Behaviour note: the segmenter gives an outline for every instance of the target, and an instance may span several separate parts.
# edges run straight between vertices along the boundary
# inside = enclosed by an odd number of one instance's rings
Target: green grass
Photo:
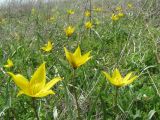
[[[10,14],[1,11],[1,18],[6,20],[0,24],[0,108],[0,119],[33,120],[35,117],[31,102],[31,98],[24,95],[16,97],[19,89],[8,75],[6,72],[10,71],[24,75],[29,79],[37,67],[44,61],[46,61],[47,77],[47,81],[51,80],[55,76],[60,76],[64,78],[63,81],[58,83],[53,89],[56,93],[55,95],[50,95],[46,97],[38,99],[36,103],[39,116],[42,120],[51,120],[55,119],[62,120],[64,119],[71,120],[77,119],[77,115],[75,98],[73,92],[71,91],[73,70],[66,59],[63,47],[67,47],[70,51],[74,51],[79,43],[83,53],[91,50],[92,59],[77,69],[75,77],[76,84],[75,88],[78,94],[78,101],[80,108],[81,119],[86,120],[110,120],[114,119],[123,120],[127,120],[131,119],[136,120],[144,120],[148,119],[153,120],[160,119],[160,104],[159,99],[160,95],[159,74],[159,64],[157,60],[158,53],[157,49],[159,48],[157,41],[160,34],[160,28],[154,25],[155,18],[147,18],[148,9],[145,9],[149,3],[139,6],[134,3],[134,7],[132,9],[128,9],[124,5],[125,12],[125,16],[119,20],[114,22],[110,18],[113,8],[119,4],[113,3],[111,7],[109,3],[101,6],[101,3],[93,3],[92,7],[97,5],[97,7],[102,7],[103,12],[96,12],[92,11],[92,20],[98,19],[101,23],[99,25],[95,25],[91,31],[85,29],[84,23],[90,19],[83,16],[84,8],[84,4],[75,2],[71,3],[59,3],[57,8],[53,7],[52,11],[45,3],[41,5],[40,9],[36,8],[36,13],[32,16],[31,10],[20,13],[11,12]],[[130,71],[132,71],[139,76],[133,83],[119,90],[118,107],[113,106],[115,95],[115,88],[106,79],[102,73],[102,69],[110,73],[111,73],[114,68],[118,68],[125,76]],[[49,38],[54,44],[53,50],[49,53],[45,53],[40,49],[48,40]],[[67,25],[71,25],[75,26],[75,32],[69,39],[65,36],[64,29]],[[9,57],[13,60],[14,66],[8,69],[3,67]],[[75,13],[68,22],[66,13],[67,9],[71,9],[75,10]],[[52,23],[47,21],[50,16],[53,16],[57,19]],[[79,9],[72,7],[75,5],[81,5]],[[87,7],[89,10],[89,6],[87,3]]]

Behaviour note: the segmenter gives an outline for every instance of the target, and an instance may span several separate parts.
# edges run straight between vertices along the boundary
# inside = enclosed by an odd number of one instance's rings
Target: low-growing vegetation
[[[160,87],[159,83],[160,77],[159,73],[160,53],[160,42],[159,12],[160,2],[157,0],[126,1],[94,0],[79,0],[57,1],[32,1],[24,2],[12,1],[5,5],[1,5],[0,16],[0,119],[11,120],[102,120],[156,120],[160,119]]]

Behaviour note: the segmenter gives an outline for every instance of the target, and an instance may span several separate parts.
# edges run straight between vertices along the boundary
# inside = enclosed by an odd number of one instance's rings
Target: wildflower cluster
[[[68,9],[63,17],[65,20],[62,25],[57,24],[62,20],[56,21],[61,16],[56,16],[52,9],[52,14],[48,14],[47,16],[38,15],[38,9],[32,8],[29,12],[31,17],[27,21],[33,21],[36,27],[35,31],[32,33],[35,33],[31,39],[36,37],[35,41],[28,42],[27,49],[23,48],[24,41],[20,40],[26,39],[25,36],[21,37],[21,31],[11,32],[11,36],[16,40],[17,46],[20,45],[14,52],[5,57],[5,63],[2,63],[1,71],[12,80],[7,82],[7,89],[12,85],[16,91],[16,96],[15,94],[8,96],[11,98],[14,96],[20,97],[28,103],[30,99],[23,99],[22,95],[31,99],[32,104],[30,105],[33,109],[35,113],[35,117],[39,120],[43,115],[40,113],[51,108],[45,104],[49,104],[54,103],[53,116],[51,119],[56,119],[56,115],[61,119],[60,113],[65,114],[62,112],[75,111],[75,119],[71,113],[70,118],[64,118],[67,119],[83,120],[83,114],[91,108],[91,114],[97,114],[97,116],[101,114],[106,114],[107,105],[113,105],[113,109],[115,109],[115,114],[119,114],[119,108],[123,113],[123,106],[121,109],[121,104],[118,100],[122,90],[124,93],[124,87],[131,84],[140,77],[132,71],[134,68],[125,70],[128,72],[121,70],[120,62],[115,61],[109,58],[104,57],[109,55],[105,51],[109,44],[116,42],[112,40],[123,38],[123,36],[117,36],[123,32],[119,23],[119,28],[116,32],[111,28],[115,28],[112,23],[115,23],[121,19],[124,20],[123,18],[128,14],[123,6],[118,6],[107,16],[103,16],[102,21],[97,15],[106,11],[100,7],[86,8],[83,12],[83,20],[77,22],[72,22],[72,18],[76,17],[76,10]],[[94,113],[93,108],[96,103],[101,104],[103,109],[104,113]],[[24,60],[22,62],[27,62],[28,66],[25,66],[23,70],[17,65],[20,64],[19,60],[16,61],[16,55]],[[102,26],[105,21],[104,17],[107,17],[111,22],[111,24],[107,21],[108,26],[101,30],[98,29],[101,20]],[[22,49],[25,53],[28,49],[29,54],[24,57],[23,54],[19,54]],[[57,90],[52,90],[58,83],[61,89]],[[96,71],[95,75],[88,75],[87,71],[91,72]],[[84,86],[88,87],[92,86],[93,88],[86,91]],[[127,3],[128,9],[133,7],[131,3]],[[105,97],[113,99],[113,103],[105,99]],[[95,93],[97,94],[92,98],[88,95]],[[112,61],[112,63],[103,64],[108,60]],[[58,108],[64,108],[64,111],[59,111]],[[22,26],[23,26],[23,22],[16,22]],[[104,43],[100,44],[98,40],[100,40]],[[88,107],[83,110],[82,106]],[[125,36],[128,33],[124,30]],[[93,30],[93,36],[87,32],[92,33]],[[92,65],[96,63],[102,65]],[[33,112],[29,108],[28,112]],[[65,40],[61,43],[60,43],[62,39]],[[82,26],[82,30],[78,28]],[[31,46],[34,48],[32,52]],[[101,55],[101,51],[105,53]],[[33,59],[30,55],[34,55]],[[45,66],[49,62],[48,67]],[[104,84],[108,84],[105,88]],[[53,97],[56,92],[58,94]],[[36,105],[40,105],[39,109]],[[87,119],[95,119],[90,117]],[[118,46],[114,45],[115,49]],[[43,98],[48,96],[48,99]],[[50,113],[45,115],[50,116]],[[43,116],[43,119],[48,119]],[[47,26],[42,27],[43,24]],[[63,31],[61,33],[57,30]],[[52,78],[53,74],[56,76]],[[1,19],[0,24],[3,22]],[[38,64],[37,68],[34,67]],[[86,96],[82,93],[85,92]],[[122,41],[116,41],[117,43]],[[57,42],[52,40],[57,40]],[[90,79],[93,83],[89,81]],[[45,108],[45,110],[40,109]]]

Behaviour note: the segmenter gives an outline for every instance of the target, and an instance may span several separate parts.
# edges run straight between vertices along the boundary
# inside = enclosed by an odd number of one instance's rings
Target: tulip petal
[[[43,90],[46,91],[48,90],[58,82],[63,79],[59,77],[57,77],[51,80],[51,81],[46,84]]]
[[[41,47],[42,50],[46,51],[47,48],[45,47]]]
[[[51,41],[47,41],[49,42],[43,46],[45,47],[41,47],[41,49],[47,52],[51,51],[53,47]]]
[[[91,57],[90,55],[91,51],[87,52],[87,53],[83,55],[81,59],[83,60],[81,61],[85,61],[85,62],[89,60]]]
[[[17,95],[17,97],[18,97],[23,94],[25,94],[25,92],[21,90],[20,90]]]
[[[77,67],[76,63],[76,59],[75,61],[73,54],[72,56],[72,53],[71,53],[64,47],[65,54],[67,59],[71,65],[75,68]]]
[[[52,48],[52,45],[51,41],[48,41],[48,47],[51,48]]]
[[[125,85],[127,85],[131,83],[136,79],[139,77],[137,76],[135,76],[133,77],[129,80],[125,82]]]
[[[46,76],[45,63],[41,64],[40,66],[35,72],[32,77],[30,81],[30,86],[35,86],[39,87],[39,89],[43,88],[46,82]]]
[[[33,96],[36,97],[44,97],[50,94],[55,94],[55,92],[51,90],[47,90],[49,91],[41,91],[35,95]]]
[[[38,84],[34,84],[30,85],[29,93],[32,95],[34,95],[40,92],[43,88],[42,84],[40,83],[36,83]]]
[[[80,58],[81,56],[81,51],[80,46],[78,46],[73,55],[75,57]]]
[[[120,87],[124,85],[122,76],[121,75],[118,69],[116,68],[113,73],[112,76],[112,84],[118,87]]]
[[[73,54],[69,52],[68,51],[64,46],[64,48],[66,56],[67,59],[74,69],[75,68],[76,68],[87,62],[91,57],[90,58],[90,53],[91,51],[82,56],[81,53],[80,47],[78,45],[78,47],[74,53]]]
[[[128,81],[132,74],[132,72],[129,73],[125,76],[123,80],[124,82],[127,81]]]
[[[9,68],[13,66],[13,63],[11,59],[8,59],[7,62],[6,66],[5,64],[4,67]]]
[[[113,73],[112,78],[115,79],[115,78],[118,79],[122,79],[122,77],[118,69],[116,68]]]
[[[72,54],[73,53],[71,53],[64,47],[65,54],[67,59],[69,62],[72,61],[72,57],[71,59]]]
[[[10,68],[10,65],[6,64],[8,65],[4,65],[5,68]]]
[[[111,84],[112,84],[119,87],[120,86],[122,85],[120,84],[112,78],[109,74],[104,71],[103,72],[103,73]]]
[[[15,75],[13,73],[9,72],[8,73],[13,79],[16,85],[21,89],[26,91],[28,89],[29,83],[27,79],[23,76],[19,74]]]
[[[77,66],[79,66],[85,63],[90,59],[91,59],[91,56],[90,55],[91,51],[88,52],[82,56],[78,61],[77,59]]]
[[[112,78],[111,77],[107,72],[103,71],[102,72],[109,81],[112,81]]]

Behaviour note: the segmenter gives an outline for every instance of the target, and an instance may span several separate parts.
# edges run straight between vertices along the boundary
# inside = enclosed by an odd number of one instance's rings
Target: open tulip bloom
[[[52,50],[53,46],[54,45],[50,42],[52,41],[48,41],[48,43],[43,46],[45,47],[41,47],[42,50],[46,52],[50,52]]]
[[[16,74],[16,75],[10,72],[7,73],[10,75],[11,75],[16,85],[21,89],[18,94],[17,96],[24,94],[31,97],[44,97],[50,94],[55,94],[53,90],[51,90],[51,87],[55,85],[55,84],[61,80],[60,76],[53,79],[47,83],[46,82],[46,76],[45,63],[41,64],[40,66],[35,72],[31,78],[31,79],[29,82],[23,75],[19,74]]]
[[[85,28],[87,29],[91,29],[93,26],[92,22],[89,21],[85,23]]]
[[[70,10],[72,9],[68,10],[67,11],[68,15],[73,15],[74,14],[74,10]]]
[[[74,53],[69,52],[64,46],[65,54],[67,59],[74,69],[75,69],[87,62],[91,57],[90,55],[91,51],[90,51],[83,55],[81,55],[81,50],[79,46],[78,47],[75,51]]]
[[[70,36],[74,33],[75,29],[73,26],[68,26],[68,27],[64,29],[65,33],[67,37],[72,37]]]
[[[14,67],[12,66],[14,65],[12,60],[8,58],[7,63],[7,64],[3,66],[6,68]]]
[[[111,84],[112,84],[117,87],[120,87],[125,86],[133,82],[138,76],[132,76],[132,72],[128,73],[125,77],[122,77],[118,69],[115,69],[112,75],[112,76],[109,74],[103,71],[104,74]]]

